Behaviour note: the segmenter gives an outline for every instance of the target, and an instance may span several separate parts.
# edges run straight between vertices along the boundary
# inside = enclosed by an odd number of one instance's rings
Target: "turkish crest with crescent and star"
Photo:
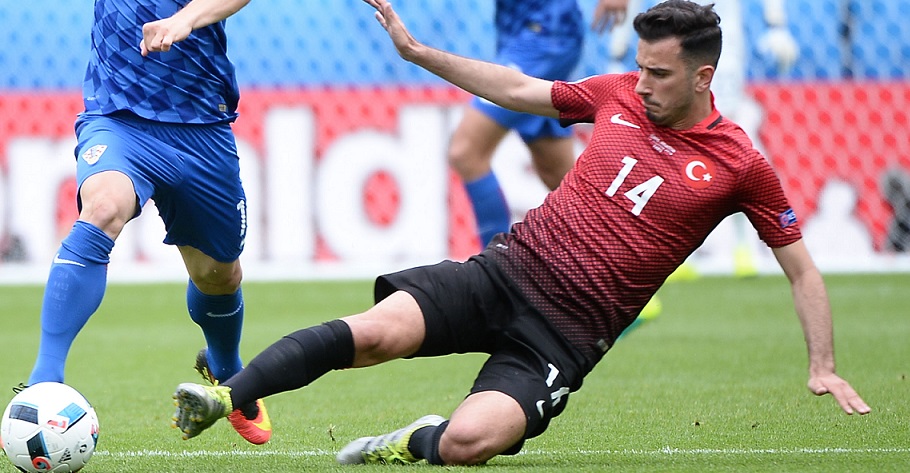
[[[691,187],[695,189],[704,189],[710,186],[716,175],[714,163],[708,158],[701,156],[697,156],[687,160],[684,165],[681,171],[684,182]]]

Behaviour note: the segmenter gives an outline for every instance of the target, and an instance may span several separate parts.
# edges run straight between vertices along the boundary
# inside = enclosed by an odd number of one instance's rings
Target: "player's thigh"
[[[530,150],[534,167],[544,184],[551,190],[557,187],[567,172],[571,169],[575,162],[574,147],[572,137],[542,137],[527,143]]]
[[[137,202],[136,191],[130,178],[121,171],[110,170],[96,173],[89,176],[79,187],[78,199],[80,211],[79,219],[92,224],[102,230],[113,239],[117,238],[126,222],[133,218],[139,211]]]
[[[417,350],[407,355],[415,357],[432,357],[458,353],[482,352],[489,353],[494,349],[501,328],[511,320],[512,309],[511,302],[503,293],[502,282],[494,280],[490,277],[491,263],[487,258],[475,257],[463,262],[447,260],[433,265],[412,268],[378,277],[374,289],[376,301],[380,301],[398,292],[407,292],[419,308],[425,333],[423,341]]]
[[[354,367],[364,367],[411,355],[417,351],[425,339],[425,326],[424,317],[420,307],[414,297],[405,291],[396,291],[363,313],[346,317],[342,319],[350,328],[355,348]]]
[[[465,107],[462,118],[451,137],[448,152],[448,158],[450,165],[466,179],[470,180],[480,177],[488,171],[494,152],[509,130],[490,116],[488,105],[478,106],[476,98],[470,106]]]
[[[75,149],[76,162],[77,202],[82,218],[108,231],[106,220],[115,219],[125,221],[138,215],[142,205],[150,199],[157,188],[180,178],[172,163],[167,161],[166,156],[173,155],[173,150],[162,149],[157,140],[147,135],[137,121],[120,117],[98,116],[85,116],[78,120],[76,126],[77,145]]]

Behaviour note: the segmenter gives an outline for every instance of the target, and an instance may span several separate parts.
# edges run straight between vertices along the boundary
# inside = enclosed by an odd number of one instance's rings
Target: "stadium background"
[[[445,165],[445,144],[467,95],[399,58],[367,6],[358,0],[255,0],[228,21],[229,55],[236,64],[242,94],[237,131],[251,221],[243,260],[248,279],[287,279],[367,277],[409,265],[470,256],[477,248],[472,214],[459,183]],[[827,239],[841,246],[810,247],[825,271],[910,271],[902,243],[910,229],[910,177],[910,26],[910,0],[786,0],[789,28],[799,45],[799,59],[791,70],[780,73],[759,46],[764,27],[760,0],[743,0],[748,44],[748,90],[766,111],[760,134],[770,161],[777,170],[802,222],[820,214],[820,197],[827,183],[839,183],[853,195],[839,201],[841,214],[828,220]],[[92,9],[89,1],[51,0],[32,2],[0,0],[0,195],[0,282],[41,282],[46,275],[47,263],[75,218],[72,120],[82,107],[80,89],[87,56]],[[487,60],[493,55],[493,0],[402,0],[395,6],[417,37],[436,47]],[[112,255],[111,280],[183,279],[179,253],[160,243],[163,232],[154,207],[146,207],[141,218],[127,227]],[[496,163],[516,212],[540,202],[544,190],[529,171],[521,144],[513,136],[498,152]],[[589,34],[578,77],[604,72],[607,59],[607,38]],[[866,234],[869,252],[852,243],[838,219]],[[767,253],[758,262],[763,271],[774,267]],[[589,16],[593,0],[581,0],[584,13]],[[584,145],[585,128],[578,127],[578,146]],[[723,272],[729,268],[705,266],[703,270]],[[633,70],[633,52],[623,62]]]

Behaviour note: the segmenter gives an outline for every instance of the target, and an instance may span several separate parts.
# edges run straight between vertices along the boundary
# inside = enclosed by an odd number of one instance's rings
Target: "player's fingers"
[[[872,410],[870,406],[861,399],[858,398],[858,403],[853,406],[859,414],[864,415],[869,414]]]
[[[815,395],[820,396],[828,393],[829,391],[825,384],[813,378],[809,381],[808,385],[808,389]]]
[[[871,412],[871,407],[867,404],[858,396],[850,399],[851,405],[855,411],[861,415],[865,415]]]
[[[849,383],[838,377],[835,376],[827,378],[820,378],[811,380],[808,387],[814,394],[818,395],[831,394],[842,409],[848,414],[858,413],[862,415],[869,413],[871,409],[852,387]]]
[[[168,34],[161,37],[159,45],[160,51],[165,52],[169,51],[174,42],[174,35]]]
[[[859,395],[851,387],[847,386],[839,390],[832,393],[838,401],[844,411],[850,414],[855,412],[863,415],[871,412],[871,409]]]
[[[382,1],[381,8],[380,12],[382,16],[382,23],[384,27],[388,30],[392,25],[398,25],[401,23],[397,16],[397,14],[392,7],[391,3],[387,1]]]
[[[385,19],[380,12],[377,11],[374,15],[374,16],[379,23],[384,29],[388,30],[388,26]]]

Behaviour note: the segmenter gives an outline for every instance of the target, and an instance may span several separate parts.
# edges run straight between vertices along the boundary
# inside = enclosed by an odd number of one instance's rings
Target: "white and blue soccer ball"
[[[21,472],[75,472],[81,470],[93,456],[99,433],[99,420],[91,404],[75,389],[65,384],[46,382],[32,385],[17,394],[5,409],[0,426],[0,442],[8,458]]]

